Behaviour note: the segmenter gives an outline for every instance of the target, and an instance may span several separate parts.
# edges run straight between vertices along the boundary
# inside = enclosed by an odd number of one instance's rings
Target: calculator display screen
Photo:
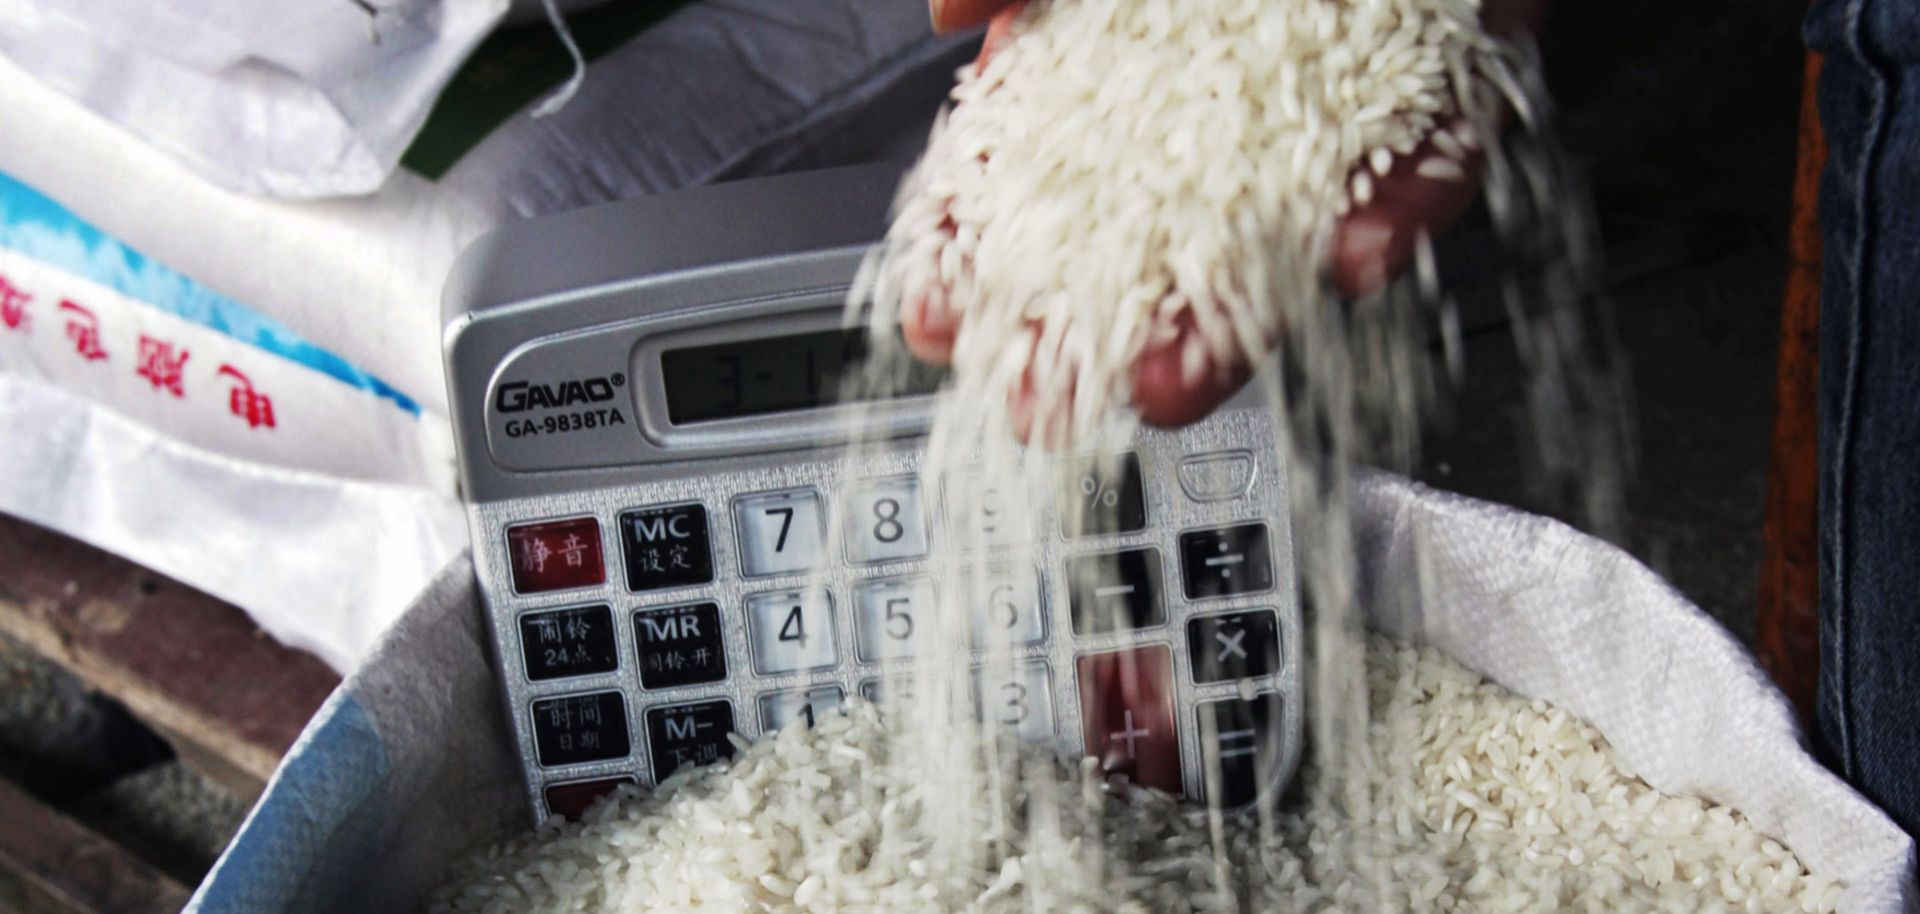
[[[667,350],[661,353],[661,367],[670,423],[674,425],[817,408],[846,402],[918,395],[934,392],[945,372],[915,363],[902,369],[890,384],[867,384],[863,376],[869,347],[865,331],[858,329],[835,329],[823,331]]]

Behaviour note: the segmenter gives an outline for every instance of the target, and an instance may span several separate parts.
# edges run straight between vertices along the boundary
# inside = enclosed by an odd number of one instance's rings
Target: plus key
[[[1081,656],[1075,662],[1081,704],[1083,733],[1088,754],[1098,759],[1104,772],[1173,793],[1181,793],[1183,786],[1175,713],[1171,695],[1171,652],[1165,645]]]

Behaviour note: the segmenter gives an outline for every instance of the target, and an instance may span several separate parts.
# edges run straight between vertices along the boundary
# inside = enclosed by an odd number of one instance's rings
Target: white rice
[[[1240,817],[1220,820],[1164,794],[1108,787],[1067,763],[1030,752],[1073,789],[1022,792],[1011,811],[979,806],[959,836],[974,854],[940,851],[957,833],[929,831],[922,813],[941,799],[918,766],[889,764],[891,731],[873,706],[855,702],[846,715],[827,715],[811,730],[794,727],[746,749],[730,763],[684,772],[650,793],[624,792],[593,808],[584,824],[552,825],[477,853],[459,864],[429,906],[434,912],[1116,911],[1825,911],[1832,910],[1843,887],[1808,874],[1789,851],[1757,833],[1738,812],[1698,800],[1660,795],[1626,769],[1597,732],[1555,707],[1519,699],[1439,654],[1374,638],[1366,655],[1372,719],[1359,794],[1350,778],[1338,792],[1311,766],[1271,830]],[[1008,811],[1027,827],[1006,828]]]
[[[1447,123],[1494,125],[1497,92],[1519,91],[1515,53],[1480,30],[1478,0],[1035,0],[1017,18],[1012,37],[980,71],[963,70],[952,108],[902,195],[882,260],[872,274],[874,322],[883,329],[923,300],[942,303],[962,317],[953,357],[959,398],[988,408],[1030,381],[1042,438],[1077,442],[1131,397],[1127,371],[1142,351],[1171,339],[1177,314],[1191,314],[1215,370],[1225,371],[1237,356],[1257,364],[1282,328],[1312,321],[1328,300],[1321,273],[1335,219],[1373,197],[1374,180]],[[1445,180],[1465,177],[1457,162],[1436,152],[1420,173]]]

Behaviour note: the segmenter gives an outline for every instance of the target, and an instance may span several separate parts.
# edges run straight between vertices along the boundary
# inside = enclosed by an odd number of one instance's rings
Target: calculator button
[[[925,516],[919,481],[912,477],[859,483],[843,497],[844,536],[850,562],[867,563],[924,556],[928,550]]]
[[[916,576],[863,582],[855,591],[856,633],[860,658],[869,662],[913,657],[923,620],[929,620],[936,595],[930,578]]]
[[[1265,773],[1273,771],[1281,747],[1283,710],[1279,695],[1269,693],[1248,700],[1237,698],[1202,703],[1196,708],[1200,731],[1204,796],[1208,805],[1228,809],[1244,806],[1256,799],[1266,780]]]
[[[1250,490],[1254,475],[1254,462],[1251,454],[1245,450],[1188,456],[1182,460],[1176,472],[1181,486],[1189,499],[1199,502],[1223,501],[1243,496]]]
[[[603,605],[524,614],[518,619],[524,665],[528,679],[538,681],[608,672],[618,668],[618,656],[610,607]]]
[[[734,502],[735,524],[740,544],[742,571],[746,576],[760,576],[805,571],[821,566],[824,554],[824,523],[820,497],[817,492],[809,489],[741,497]]]
[[[1075,635],[1086,635],[1155,626],[1166,621],[1159,553],[1157,549],[1145,548],[1114,553],[1077,556],[1069,560],[1067,567],[1072,625]]]
[[[699,585],[711,582],[714,577],[706,509],[698,503],[640,509],[623,512],[619,519],[629,590],[637,592]]]
[[[1255,523],[1226,528],[1197,531],[1181,534],[1179,541],[1185,593],[1188,599],[1199,599],[1270,590],[1273,586],[1273,572],[1266,524]]]
[[[542,766],[553,767],[626,757],[631,752],[623,698],[619,692],[609,692],[536,700],[532,706],[537,755]]]
[[[759,701],[763,732],[770,733],[784,729],[796,720],[804,720],[807,727],[812,727],[817,716],[840,708],[843,702],[843,692],[838,686],[821,686],[813,688],[774,692],[763,695]]]
[[[755,671],[763,675],[832,667],[838,662],[831,595],[823,589],[816,588],[800,591],[755,594],[747,598],[750,643]]]
[[[910,702],[914,693],[913,680],[908,676],[889,677],[870,679],[862,683],[860,689],[861,696],[870,703],[881,704],[892,702]]]
[[[1097,459],[1080,461],[1068,483],[1068,489],[1062,502],[1061,521],[1062,535],[1071,538],[1143,530],[1147,524],[1140,463],[1137,454],[1128,453],[1116,464]]]
[[[1158,645],[1078,657],[1076,663],[1086,754],[1099,760],[1104,773],[1128,776],[1133,782],[1175,793],[1182,792],[1179,740],[1172,697],[1171,652],[1167,647]]]
[[[1277,618],[1273,610],[1259,610],[1189,619],[1187,628],[1194,680],[1199,684],[1270,675],[1280,667],[1280,649]]]
[[[1045,638],[1045,617],[1036,572],[1029,568],[1017,570],[995,570],[993,578],[966,583],[976,591],[985,590],[982,599],[967,613],[969,644],[975,648],[987,648],[1002,644],[1016,646],[1040,642]]]
[[[727,674],[724,644],[717,605],[712,602],[694,605],[637,611],[633,614],[641,683],[645,689],[663,689],[724,680]]]
[[[1013,666],[976,667],[973,671],[973,689],[981,720],[1010,728],[1023,739],[1042,742],[1054,740],[1055,730],[1051,673],[1046,663],[1039,661],[1029,661]]]
[[[956,544],[962,548],[984,545],[1003,545],[1027,542],[1031,537],[1032,516],[1029,512],[1020,510],[1016,500],[1019,493],[1010,491],[1001,483],[988,480],[983,471],[973,470],[948,475],[944,480],[945,498]]]
[[[636,778],[630,776],[615,777],[550,785],[545,788],[544,795],[549,810],[552,814],[576,821],[580,821],[595,802],[624,785],[637,784]]]
[[[646,729],[651,757],[651,767],[656,785],[685,765],[703,765],[734,756],[735,746],[726,736],[736,730],[732,704],[723,698],[691,704],[650,708],[645,713]]]
[[[600,534],[597,519],[588,517],[511,527],[507,531],[510,570],[515,591],[522,594],[538,593],[597,585],[604,582],[605,575]]]

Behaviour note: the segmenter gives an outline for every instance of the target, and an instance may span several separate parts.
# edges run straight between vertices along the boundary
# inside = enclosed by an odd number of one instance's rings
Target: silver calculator
[[[843,302],[864,252],[883,235],[899,168],[877,165],[735,182],[554,215],[510,225],[474,243],[455,267],[445,294],[445,358],[477,578],[533,817],[574,816],[620,783],[656,784],[678,769],[732,756],[731,732],[750,740],[860,695],[885,705],[886,687],[933,649],[917,643],[913,615],[942,585],[933,555],[992,512],[993,480],[922,474],[936,375],[918,372],[887,400],[848,403],[841,380],[866,357],[865,331],[846,327]],[[991,558],[1007,575],[994,600],[1018,670],[1006,688],[971,696],[980,719],[1094,758],[1112,775],[1230,809],[1273,795],[1292,777],[1301,748],[1302,632],[1283,464],[1265,403],[1251,388],[1212,416],[1183,430],[1139,430],[1116,465],[1068,453],[1054,457],[1092,503],[1073,523],[1033,523]],[[852,452],[844,443],[855,436],[885,444]]]

